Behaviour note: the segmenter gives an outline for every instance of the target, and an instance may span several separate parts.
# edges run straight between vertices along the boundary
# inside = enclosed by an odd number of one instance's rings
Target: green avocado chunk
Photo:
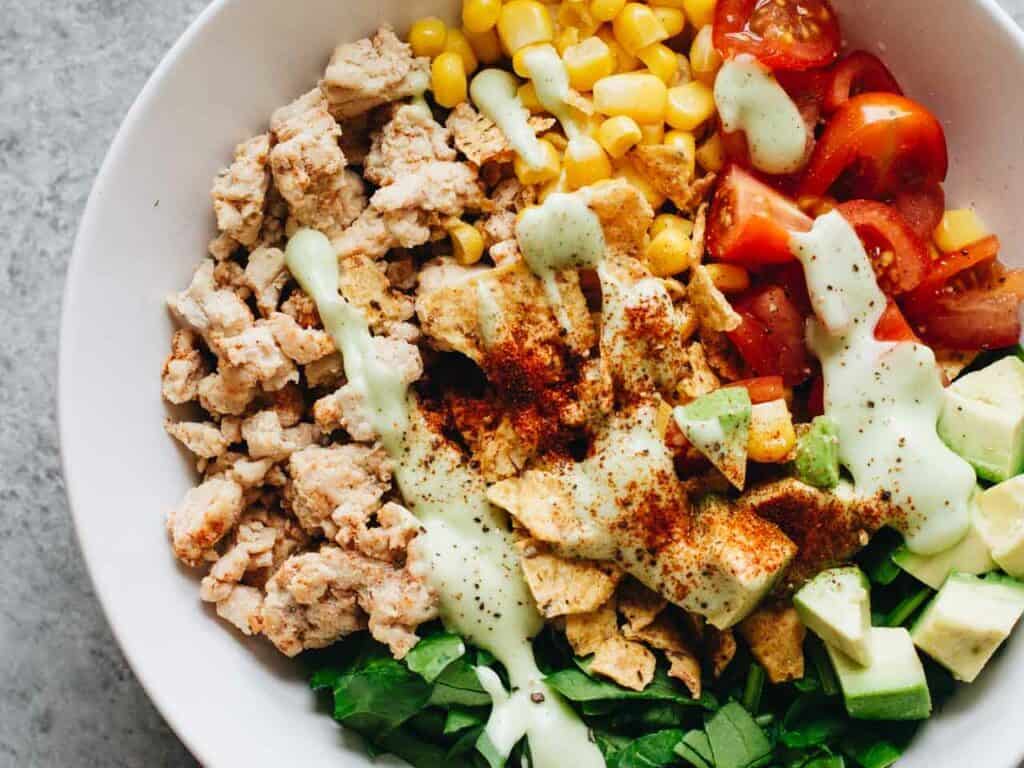
[[[748,391],[742,387],[729,387],[720,389],[697,399],[685,406],[677,406],[673,411],[674,419],[687,440],[712,462],[734,486],[741,490],[745,483],[748,441],[752,407]]]
[[[871,628],[870,585],[867,578],[857,566],[832,568],[820,573],[800,589],[794,597],[794,605],[804,624],[828,644],[835,647],[865,667],[871,663],[869,636]]]
[[[812,421],[810,429],[798,439],[795,466],[798,478],[804,482],[820,488],[834,488],[840,480],[838,450],[839,446],[838,430],[834,421],[826,416],[818,416]]]

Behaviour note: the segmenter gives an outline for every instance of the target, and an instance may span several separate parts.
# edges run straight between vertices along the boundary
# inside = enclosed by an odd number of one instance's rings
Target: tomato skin
[[[864,92],[885,92],[902,95],[903,91],[893,75],[879,58],[866,51],[854,51],[835,64],[832,69],[831,80],[824,92],[823,107],[827,114],[832,114],[846,104],[853,97]]]
[[[722,388],[735,387],[742,387],[747,389],[752,403],[757,404],[785,398],[786,392],[782,377],[776,375],[751,378],[725,383]]]
[[[880,341],[886,341],[893,342],[906,341],[921,342],[918,338],[895,302],[890,299],[885,310],[876,325],[875,332],[875,338]]]
[[[794,203],[734,164],[726,172],[719,183],[712,204],[708,227],[708,249],[717,260],[756,265],[787,262],[794,259],[789,244],[792,231],[809,231],[813,222]]]
[[[842,199],[887,199],[904,189],[930,186],[943,182],[948,170],[948,156],[944,131],[938,120],[925,107],[896,94],[868,93],[850,99],[832,116],[816,146],[802,182],[799,194],[822,196],[837,185],[836,195]]]
[[[886,294],[893,295],[907,292],[915,288],[923,279],[929,263],[928,250],[897,210],[883,203],[869,200],[857,200],[841,204],[838,209],[842,216],[854,227],[870,255],[887,251],[892,254],[892,263],[881,265],[877,257],[872,259],[879,285]]]
[[[927,275],[912,293],[906,297],[908,304],[927,305],[952,280],[961,273],[974,268],[994,261],[1000,250],[1000,242],[997,236],[991,235],[958,251],[944,254],[930,264]]]
[[[828,65],[837,58],[840,45],[840,35],[838,19],[828,0],[720,0],[716,3],[713,28],[713,43],[725,59],[746,53],[754,56],[771,70],[803,70]]]
[[[805,319],[780,286],[768,285],[753,289],[734,303],[734,307],[742,319],[740,326],[727,334],[754,376],[761,377],[779,375],[786,386],[796,386],[809,378],[812,372],[811,358],[805,342]]]
[[[930,241],[936,228],[941,222],[945,209],[945,195],[941,185],[936,184],[928,186],[904,190],[897,193],[892,203],[893,207],[902,214],[910,227],[925,243]]]

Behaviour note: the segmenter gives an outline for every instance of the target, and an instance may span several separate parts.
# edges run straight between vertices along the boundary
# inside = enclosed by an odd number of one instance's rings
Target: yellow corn
[[[529,53],[536,50],[546,48],[550,50],[553,44],[547,43],[538,43],[523,47],[512,56],[513,71],[520,77],[527,78],[531,78],[531,73],[526,64],[526,59]]]
[[[600,142],[600,129],[605,120],[605,117],[595,112],[593,114],[584,116],[581,120],[581,129],[584,134]]]
[[[668,89],[665,117],[666,121],[675,129],[683,131],[692,131],[698,128],[715,113],[715,104],[712,89],[697,80],[678,86]]]
[[[410,29],[409,36],[409,43],[416,57],[428,57],[432,58],[442,53],[445,49],[447,34],[447,28],[444,22],[436,17],[425,17],[414,22]]]
[[[657,238],[661,233],[667,229],[678,229],[685,237],[691,237],[693,230],[693,222],[675,214],[666,214],[656,216],[649,232],[651,238]]]
[[[712,36],[712,27],[708,25],[701,28],[694,38],[691,45],[689,58],[691,71],[693,78],[699,80],[709,86],[713,86],[715,78],[723,63],[723,59],[714,46]]]
[[[752,407],[748,441],[748,457],[753,461],[764,463],[782,463],[788,460],[796,442],[796,436],[788,406],[784,398],[768,402],[756,404]]]
[[[515,174],[521,183],[525,185],[541,184],[558,178],[561,171],[561,159],[555,146],[549,141],[541,139],[540,144],[544,154],[544,161],[540,166],[535,168],[530,166],[517,155],[513,164]]]
[[[604,22],[611,21],[621,12],[626,3],[626,0],[591,0],[589,8],[592,16],[596,19]]]
[[[497,24],[500,16],[502,4],[501,0],[463,0],[462,13],[462,21],[467,34],[480,34],[494,28]]]
[[[474,226],[461,221],[448,229],[454,255],[459,264],[467,266],[477,263],[482,257],[484,249],[484,240],[481,234]]]
[[[431,66],[431,89],[438,104],[446,108],[452,108],[467,99],[467,77],[462,57],[454,52],[443,52],[434,59]]]
[[[478,59],[468,39],[462,30],[453,28],[448,30],[445,48],[445,52],[452,52],[458,54],[463,62],[465,72],[467,76],[475,72],[478,67]]]
[[[559,8],[556,18],[559,28],[576,28],[582,38],[588,37],[594,34],[602,21],[594,17],[586,2],[579,0],[564,0]]]
[[[712,24],[714,19],[715,0],[682,0],[682,4],[687,18],[695,28],[700,28]],[[662,4],[678,7],[675,3],[666,3],[661,0],[658,1]]]
[[[497,26],[498,33],[505,50],[511,55],[528,45],[543,42],[551,42],[554,38],[554,22],[547,7],[536,0],[513,0],[503,5]]]
[[[716,132],[703,142],[697,150],[695,157],[700,166],[707,171],[714,172],[720,172],[726,163],[726,157],[724,148],[720,134]]]
[[[678,274],[689,268],[691,245],[689,237],[679,228],[670,226],[665,228],[653,237],[646,249],[645,255],[648,266],[654,275],[660,277],[667,277]]]
[[[630,117],[623,115],[606,119],[601,123],[598,133],[598,139],[604,149],[614,158],[622,158],[632,147],[641,142],[643,137],[642,130],[635,120]]]
[[[684,151],[690,156],[694,156],[696,151],[696,143],[694,134],[690,132],[675,130],[671,130],[665,133],[664,140],[665,144]]]
[[[578,91],[591,91],[597,81],[614,73],[616,64],[614,55],[606,43],[598,37],[592,36],[575,45],[571,46],[564,51],[563,58],[568,73],[571,86]]]
[[[684,0],[656,0],[657,7],[666,7],[680,10],[684,8]]]
[[[738,294],[748,289],[750,285],[750,276],[748,271],[740,265],[723,263],[710,263],[705,267],[713,284],[724,294]]]
[[[482,33],[470,33],[466,31],[466,35],[467,39],[479,61],[490,64],[496,63],[502,59],[503,53],[500,40],[494,27]]]
[[[628,159],[623,158],[617,165],[613,176],[626,181],[638,190],[656,211],[665,203],[666,197],[651,185],[647,178],[639,173]]]
[[[640,143],[644,145],[658,145],[663,143],[665,131],[665,126],[662,121],[657,123],[640,125],[642,136]]]
[[[946,210],[934,234],[934,239],[937,246],[943,252],[950,252],[957,251],[982,239],[990,234],[989,230],[975,212],[971,209]]]
[[[613,21],[613,30],[616,40],[629,52],[635,55],[643,48],[666,39],[668,34],[661,22],[649,6],[635,2],[630,2],[625,5]]]
[[[555,131],[549,131],[540,138],[550,143],[560,152],[564,153],[568,145],[568,139],[562,134]]]
[[[616,62],[616,73],[632,72],[640,66],[640,62],[638,58],[624,49],[616,39],[610,25],[604,25],[598,29],[596,35],[606,43],[614,55]]]
[[[537,194],[537,203],[542,204],[552,193],[567,193],[571,191],[568,186],[564,169],[558,176],[542,185]]]
[[[651,8],[662,24],[670,38],[675,37],[682,33],[685,28],[685,16],[683,11],[677,7],[666,7],[658,5]]]
[[[555,38],[554,45],[560,56],[564,56],[566,50],[580,42],[580,33],[578,28],[574,27],[565,27],[559,31]]]
[[[679,72],[678,60],[675,52],[662,43],[655,43],[637,52],[637,57],[646,65],[650,72],[656,75],[667,85],[672,85]]]
[[[666,115],[667,89],[664,82],[655,75],[644,73],[615,74],[602,79],[594,84],[593,95],[595,108],[603,114],[611,116],[624,115],[629,116],[639,123],[652,123],[664,120]]]
[[[612,173],[612,164],[606,152],[596,140],[585,136],[578,136],[568,143],[563,159],[563,165],[565,172],[567,185],[571,189],[577,189],[611,177]]]
[[[543,106],[539,101],[534,86],[532,82],[526,82],[518,88],[518,97],[523,104],[530,112],[535,114],[545,111]]]

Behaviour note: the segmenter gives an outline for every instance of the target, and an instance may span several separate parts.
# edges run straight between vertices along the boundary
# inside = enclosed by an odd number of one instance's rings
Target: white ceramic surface
[[[68,276],[62,323],[59,396],[62,445],[66,482],[82,546],[103,606],[134,670],[163,714],[200,761],[209,766],[364,766],[370,763],[316,705],[295,664],[275,655],[263,641],[243,641],[198,601],[197,576],[173,562],[163,528],[163,514],[194,481],[187,461],[160,427],[167,412],[160,399],[158,375],[173,327],[162,304],[165,294],[185,286],[213,230],[208,191],[213,174],[228,161],[234,143],[264,129],[271,111],[313,86],[335,43],[368,34],[380,20],[389,20],[401,30],[426,12],[454,14],[454,1],[402,0],[222,0],[211,5],[169,53],[133,107],[109,153],[85,213]],[[838,0],[849,42],[882,52],[908,92],[936,110],[948,128],[952,173],[946,190],[953,204],[975,204],[1003,239],[1005,258],[1019,264],[1024,225],[1016,202],[1024,198],[1024,179],[1018,171],[1024,152],[1024,37],[991,0]],[[1016,637],[982,678],[926,729],[901,767],[972,766],[1011,768],[1024,753],[1019,703],[1024,684],[1024,637]]]

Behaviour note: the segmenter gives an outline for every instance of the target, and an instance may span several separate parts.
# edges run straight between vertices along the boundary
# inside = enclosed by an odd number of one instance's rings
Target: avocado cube
[[[972,465],[980,477],[993,482],[1000,482],[1020,473],[1024,467],[1024,361],[1009,355],[983,369],[963,376],[944,390],[946,398],[937,431],[948,446]]]
[[[833,420],[825,416],[818,416],[812,421],[810,429],[802,435],[798,441],[795,468],[799,479],[811,485],[822,488],[832,488],[838,484],[840,477],[838,428]]]
[[[1002,574],[991,574],[983,579],[967,574],[952,574],[911,630],[914,644],[949,670],[955,678],[967,682],[974,681],[1000,645],[1009,635],[1024,611],[1024,584]]]
[[[931,714],[931,701],[924,670],[908,631],[904,628],[872,627],[868,637],[871,659],[870,665],[863,666],[832,646],[826,646],[842,689],[847,710],[851,718],[869,720],[924,720]]]
[[[912,552],[905,546],[893,553],[892,560],[903,570],[935,590],[939,590],[953,571],[972,574],[982,574],[995,570],[997,565],[993,557],[991,547],[984,535],[980,498],[984,495],[979,493],[972,500],[968,532],[959,543],[943,552],[932,555],[920,555]]]
[[[870,586],[867,578],[857,566],[830,569],[821,572],[799,590],[794,597],[794,605],[806,627],[816,634],[829,645],[833,646],[860,664],[865,666],[871,663],[869,638],[871,627],[870,598]]]
[[[751,419],[752,407],[748,391],[742,387],[721,388],[697,399],[685,406],[677,406],[672,412],[678,426],[688,441],[711,461],[735,487],[742,490],[745,483],[748,439]]]
[[[1006,573],[1015,578],[1024,578],[1024,476],[1018,476],[990,488],[979,495],[978,503],[981,521],[980,532],[990,549],[994,560]]]

